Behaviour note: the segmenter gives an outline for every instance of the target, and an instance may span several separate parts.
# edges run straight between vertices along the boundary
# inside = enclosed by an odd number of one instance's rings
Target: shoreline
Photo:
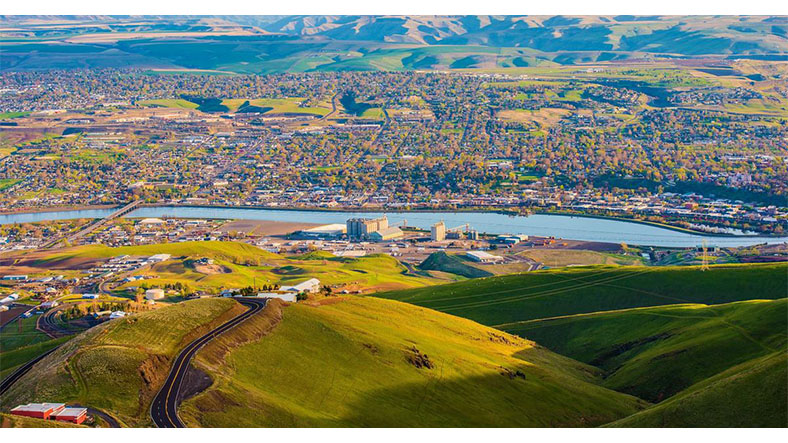
[[[401,209],[385,210],[381,208],[315,208],[251,206],[191,204],[141,203],[138,208],[160,208],[164,207],[218,209],[249,210],[265,210],[270,211],[293,212],[340,213],[344,212],[400,214],[415,213],[485,213],[505,215],[513,217],[527,217],[531,215],[545,215],[567,217],[587,218],[632,223],[650,226],[690,235],[713,238],[739,238],[743,239],[759,237],[766,238],[778,238],[782,236],[776,234],[756,233],[752,235],[747,235],[728,233],[716,233],[694,230],[663,223],[624,217],[619,217],[604,215],[575,213],[563,211],[538,210],[525,214],[513,210],[503,209],[460,208],[444,209]],[[123,206],[108,204],[102,205],[68,206],[36,209],[13,212],[0,210],[0,216],[46,213],[66,211],[98,210],[119,208]]]
[[[72,211],[93,210],[110,209],[123,207],[115,204],[108,204],[104,205],[84,205],[60,206],[44,208],[30,209],[26,209],[18,211],[12,211],[5,209],[0,210],[0,216],[9,215],[29,214],[48,213],[53,212]]]

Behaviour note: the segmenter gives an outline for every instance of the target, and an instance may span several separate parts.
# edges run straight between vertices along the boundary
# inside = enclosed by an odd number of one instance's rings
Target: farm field
[[[596,386],[596,370],[536,346],[533,342],[502,333],[467,320],[402,303],[374,298],[347,297],[283,306],[278,325],[261,337],[244,329],[260,330],[251,323],[227,334],[237,334],[248,343],[228,351],[221,343],[206,346],[198,355],[198,367],[216,374],[215,385],[183,404],[181,415],[189,424],[207,427],[246,426],[302,427],[307,426],[393,427],[412,426],[593,426],[636,411],[647,405],[638,399]]]

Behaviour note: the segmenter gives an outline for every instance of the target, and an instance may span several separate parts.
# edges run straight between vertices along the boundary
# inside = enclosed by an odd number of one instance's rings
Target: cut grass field
[[[632,397],[596,386],[595,370],[524,340],[456,317],[402,303],[374,298],[351,297],[325,300],[312,304],[292,304],[284,307],[279,323],[272,331],[224,354],[208,346],[198,354],[198,365],[216,376],[212,387],[183,404],[180,415],[190,426],[219,427],[326,427],[345,426],[354,427],[595,426],[641,409],[645,403]],[[248,341],[243,325],[227,334],[239,334]]]
[[[448,254],[442,251],[431,254],[418,267],[423,270],[448,272],[468,278],[473,278],[488,277],[494,274],[474,267],[458,256],[454,254]]]
[[[784,298],[788,280],[788,263],[756,265],[715,265],[705,272],[696,267],[610,267],[602,266],[565,268],[478,279],[430,287],[376,294],[378,296],[407,302],[467,318],[508,331],[516,326],[516,322],[577,314],[683,303],[719,304],[756,298],[767,299]]]
[[[184,345],[201,334],[242,312],[244,308],[231,299],[198,299],[119,319],[109,321],[91,329],[70,340],[40,362],[14,385],[0,400],[0,406],[5,410],[20,403],[50,401],[77,403],[109,412],[127,426],[141,426],[149,423],[148,408],[153,395],[166,377],[171,359]]]
[[[753,300],[717,305],[674,305],[661,307],[628,309],[619,311],[576,315],[550,320],[534,320],[506,327],[509,331],[536,341],[556,352],[606,370],[604,386],[634,395],[652,402],[661,401],[692,385],[741,363],[780,351],[785,352],[788,339],[788,299],[776,300]]]

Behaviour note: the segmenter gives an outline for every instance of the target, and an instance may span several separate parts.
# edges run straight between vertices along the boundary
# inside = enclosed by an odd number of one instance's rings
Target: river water
[[[695,235],[643,224],[616,220],[558,215],[537,214],[526,217],[486,212],[386,212],[391,225],[405,220],[411,226],[427,229],[434,223],[443,220],[449,228],[467,224],[481,233],[509,234],[525,234],[539,236],[553,236],[566,239],[672,247],[692,247],[700,245],[704,238],[709,246],[731,247],[767,243],[779,243],[788,242],[788,237],[733,236],[725,237]],[[343,223],[350,217],[376,217],[384,214],[377,212],[338,212],[232,208],[216,208],[163,206],[159,207],[144,207],[133,211],[126,217],[164,217],[263,220],[327,224],[332,223]],[[100,218],[111,214],[115,209],[89,209],[65,211],[0,215],[0,224],[83,218]]]

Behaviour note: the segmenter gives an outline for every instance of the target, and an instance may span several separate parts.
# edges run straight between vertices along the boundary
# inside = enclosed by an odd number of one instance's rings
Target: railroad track
[[[238,302],[248,307],[248,310],[188,344],[178,355],[175,360],[168,376],[164,384],[153,400],[150,411],[151,417],[156,426],[162,428],[184,428],[185,425],[178,416],[177,410],[180,387],[194,355],[206,344],[219,335],[236,326],[262,310],[266,305],[267,300],[251,298],[246,299],[240,298]]]

